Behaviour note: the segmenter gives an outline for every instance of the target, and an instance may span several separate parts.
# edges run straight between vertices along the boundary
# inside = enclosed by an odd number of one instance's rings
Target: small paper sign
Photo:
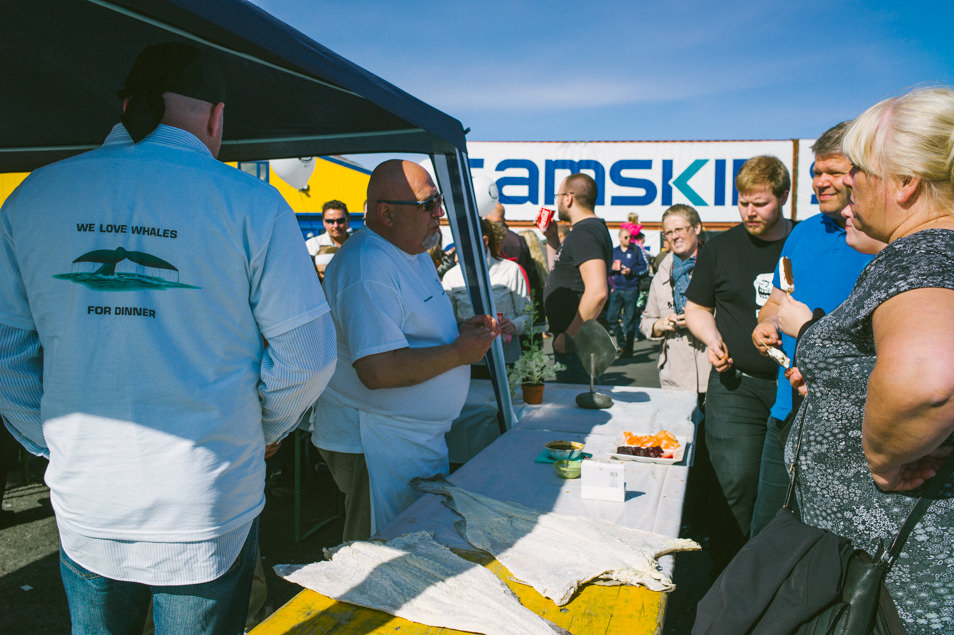
[[[589,460],[583,460],[581,466],[581,497],[587,499],[604,500],[618,502],[625,502],[625,465],[620,463],[612,463]]]

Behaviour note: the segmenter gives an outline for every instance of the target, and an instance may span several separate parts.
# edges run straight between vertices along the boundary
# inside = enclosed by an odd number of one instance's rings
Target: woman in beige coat
[[[685,300],[684,296],[699,247],[702,227],[697,211],[689,205],[674,205],[664,212],[662,219],[663,232],[670,245],[670,252],[662,261],[652,281],[646,306],[640,319],[640,330],[648,339],[661,341],[658,363],[660,386],[665,389],[692,390],[701,395],[705,393],[711,366],[707,358],[705,345],[694,337],[686,326],[684,314]]]

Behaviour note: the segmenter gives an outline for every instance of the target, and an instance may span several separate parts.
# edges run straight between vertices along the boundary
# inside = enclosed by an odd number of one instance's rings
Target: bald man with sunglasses
[[[443,199],[426,170],[411,161],[390,160],[375,168],[369,183],[366,229],[351,236],[329,264],[324,285],[338,331],[338,366],[327,390],[317,402],[313,417],[313,439],[346,499],[345,540],[365,539],[382,528],[420,495],[408,486],[411,478],[448,472],[448,455],[444,436],[462,408],[469,387],[470,365],[481,361],[501,328],[491,316],[476,316],[459,325],[427,250],[439,243]]]

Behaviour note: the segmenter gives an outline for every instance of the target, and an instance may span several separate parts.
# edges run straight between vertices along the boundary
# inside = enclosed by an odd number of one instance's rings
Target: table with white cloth
[[[514,404],[519,421],[450,476],[448,481],[469,491],[543,511],[608,520],[619,525],[678,537],[688,474],[695,450],[696,397],[695,393],[636,387],[596,387],[613,398],[613,406],[604,410],[581,410],[574,400],[587,386],[547,383],[542,405]],[[586,585],[570,603],[560,608],[530,587],[509,580],[509,573],[494,560],[474,554],[473,558],[499,575],[517,594],[525,606],[573,633],[652,633],[661,631],[667,594],[638,587]],[[664,429],[690,442],[681,461],[672,465],[624,460],[626,493],[623,503],[581,498],[581,479],[566,480],[558,477],[552,464],[536,462],[546,442],[556,440],[582,441],[595,460],[606,460],[622,441],[623,431],[646,433]],[[306,589],[252,632],[261,635],[275,633],[393,633],[399,625],[402,633],[457,633],[451,630],[428,627],[336,601]],[[380,532],[383,539],[421,530],[432,532],[438,542],[463,551],[474,551],[453,526],[461,518],[442,504],[442,497],[426,494]],[[494,399],[488,382],[474,381],[468,402],[479,405]],[[668,576],[672,574],[673,558],[665,555],[659,563]]]

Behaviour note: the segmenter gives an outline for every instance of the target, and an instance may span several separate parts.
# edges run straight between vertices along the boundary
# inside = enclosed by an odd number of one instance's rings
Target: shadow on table
[[[648,393],[643,391],[638,391],[634,392],[617,392],[611,395],[614,402],[623,403],[645,403],[651,401],[651,399]]]

